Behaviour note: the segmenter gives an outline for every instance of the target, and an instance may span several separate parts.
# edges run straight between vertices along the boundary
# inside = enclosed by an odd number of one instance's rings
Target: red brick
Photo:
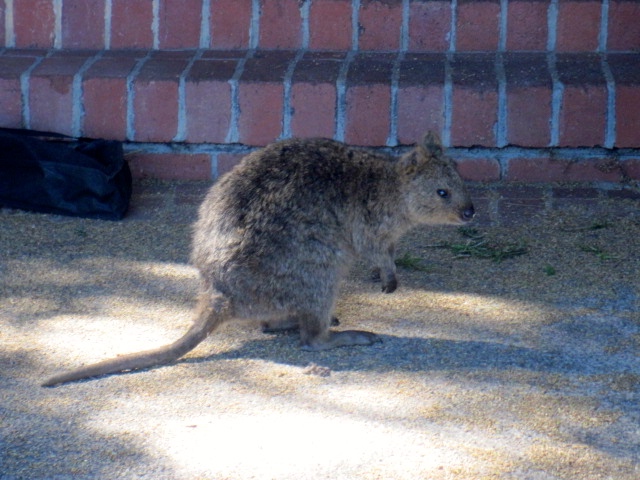
[[[495,191],[498,197],[494,208],[497,215],[490,213],[494,220],[503,226],[518,225],[527,222],[530,226],[536,215],[545,210],[544,189],[530,186],[519,185],[515,187],[503,186]]]
[[[559,146],[586,146],[603,145],[605,132],[607,109],[607,87],[601,65],[601,59],[596,55],[574,54],[558,55],[556,66],[559,79],[564,86],[560,111],[559,140]]]
[[[275,83],[247,83],[241,85],[239,91],[239,103],[240,109],[239,128],[240,142],[247,145],[261,146],[272,142],[280,136],[283,118],[282,114],[283,108],[283,85]]]
[[[51,131],[74,136],[73,125],[73,78],[88,58],[72,53],[61,52],[43,60],[32,72],[29,83],[30,128],[37,130]]]
[[[451,146],[472,146],[476,145],[489,146],[494,146],[496,142],[495,135],[495,130],[497,122],[498,96],[493,55],[475,55],[458,55],[453,65],[452,77],[453,83],[451,140]]]
[[[125,156],[129,164],[134,178],[151,178],[171,180],[207,180],[211,178],[211,156],[207,154],[152,153],[136,153]]]
[[[135,114],[134,118],[135,140],[153,142],[165,142],[173,140],[177,133],[178,121],[178,91],[179,79],[188,63],[190,54],[186,52],[156,52],[153,57],[146,61],[136,77],[134,85],[134,106]]]
[[[309,18],[309,48],[319,50],[347,50],[351,48],[352,40],[352,10],[351,1],[347,0],[314,0],[311,4]]]
[[[509,89],[507,100],[507,143],[525,147],[547,147],[550,143],[551,89],[544,87],[522,87]]]
[[[634,180],[640,180],[640,158],[630,158],[623,161],[622,168],[624,173],[627,178]]]
[[[594,146],[603,145],[606,120],[606,112],[607,92],[605,87],[592,85],[584,86],[565,86],[563,95],[560,119],[560,146]]]
[[[527,147],[547,147],[550,143],[550,126],[552,95],[552,86],[551,77],[547,66],[545,54],[508,54],[505,59],[505,69],[507,85],[507,143]]]
[[[412,144],[419,140],[426,131],[431,130],[442,134],[444,121],[444,88],[445,68],[443,55],[417,54],[407,54],[400,66],[397,99],[397,123],[398,139],[401,144]]]
[[[106,138],[120,140],[126,139],[127,129],[127,78],[133,69],[141,53],[135,54],[127,52],[109,52],[97,61],[84,73],[82,86],[83,92],[84,121],[83,128],[83,134],[90,137]]]
[[[400,38],[402,19],[402,2],[390,0],[362,0],[359,15],[359,50],[397,50],[400,45]]]
[[[333,137],[335,132],[336,94],[335,85],[327,84],[297,83],[292,86],[291,99],[291,104],[293,108],[293,112],[291,128],[292,135],[298,137],[325,137],[329,138]]]
[[[16,47],[36,47],[49,48],[54,46],[55,26],[55,18],[52,0],[24,0],[26,1],[14,2],[14,25],[15,43]]]
[[[189,48],[199,48],[202,5],[202,0],[182,0],[178,2],[171,0],[164,0],[160,2],[159,11],[159,47],[168,49]]]
[[[451,145],[458,146],[494,146],[496,142],[494,130],[497,120],[497,91],[461,87],[453,90],[453,105],[451,135]]]
[[[0,127],[11,128],[20,128],[23,126],[22,121],[22,106],[20,81],[16,78],[13,79],[0,77]]]
[[[478,1],[460,0],[458,3],[456,45],[456,51],[494,51],[498,48],[499,32],[500,1],[482,0]]]
[[[424,86],[408,86],[398,90],[398,116],[397,120],[398,130],[398,139],[401,144],[409,144],[417,142],[423,133],[430,130],[442,134],[444,119],[444,94],[443,87],[432,85]]]
[[[613,166],[611,160],[605,158],[603,159],[595,159],[581,160],[571,163],[567,171],[567,181],[572,182],[620,182],[624,180],[624,175],[619,165]]]
[[[462,178],[469,181],[488,182],[496,181],[500,180],[501,170],[499,162],[493,158],[476,158],[472,159],[456,159],[455,161],[458,171]]]
[[[187,137],[188,142],[224,143],[229,130],[231,114],[231,88],[228,82],[233,75],[238,61],[237,59],[219,59],[205,58],[195,62],[190,71],[186,84],[186,103]]]
[[[309,52],[298,63],[292,78],[291,99],[292,115],[291,126],[293,136],[310,137],[316,136],[333,137],[335,133],[335,124],[337,99],[336,84],[344,56],[344,53]]]
[[[62,48],[104,49],[104,26],[105,4],[104,0],[65,0],[62,4]]]
[[[621,180],[621,173],[618,168],[611,172],[607,167],[607,159],[586,159],[576,160],[554,159],[547,157],[540,158],[514,158],[509,160],[506,177],[506,181],[533,182],[578,182],[601,181],[617,182]]]
[[[640,51],[640,3],[636,1],[622,1],[612,0],[609,4],[608,31],[608,39],[607,46],[609,50],[623,50]]]
[[[111,41],[111,48],[139,48],[141,49],[153,47],[153,38],[152,23],[153,19],[152,4],[152,0],[112,0]]]
[[[211,47],[218,49],[232,48],[230,49],[248,48],[250,40],[249,35],[251,23],[252,11],[252,0],[211,0],[210,24],[211,34]]]
[[[272,142],[280,136],[282,130],[283,114],[284,77],[294,56],[294,52],[286,51],[263,51],[257,53],[251,58],[246,61],[244,70],[238,86],[239,115],[238,124],[240,142],[249,145],[264,145]]]
[[[449,48],[449,40],[451,33],[451,1],[411,1],[410,6],[409,31],[409,50],[414,51],[447,51]]]
[[[240,161],[244,158],[245,154],[225,153],[219,153],[217,156],[217,172],[218,178],[232,170]]]
[[[392,71],[395,55],[375,54],[361,54],[357,56],[350,66],[347,81],[345,122],[345,140],[349,143],[359,145],[386,145],[390,130],[391,80]]]
[[[615,102],[616,124],[616,147],[640,147],[640,54],[610,54],[607,59],[614,77],[616,98]]]
[[[127,90],[126,85],[126,78],[93,78],[83,82],[85,116],[83,130],[83,134],[89,137],[122,140],[126,139]]]
[[[20,81],[20,76],[33,64],[36,59],[35,57],[22,57],[0,56],[0,126],[8,128],[19,128],[23,126],[22,115],[22,97]]]
[[[260,37],[259,44],[260,48],[274,49],[278,48],[283,49],[293,49],[301,47],[301,18],[299,0],[266,0],[261,2],[260,30]]]
[[[389,134],[390,125],[389,110],[391,93],[389,85],[360,85],[349,88],[347,92],[347,104],[345,134],[345,139],[347,143],[358,145],[376,146],[385,145]]]
[[[640,148],[640,84],[636,85],[618,85],[616,88],[616,146],[623,148]]]
[[[557,51],[566,52],[592,52],[597,49],[600,29],[601,15],[601,1],[566,0],[558,1],[557,42],[556,47]]]
[[[507,27],[506,48],[511,51],[523,50],[534,51],[542,51],[546,50],[548,31],[548,27],[547,12],[549,4],[545,1],[524,0],[524,1],[515,0],[508,2]]]

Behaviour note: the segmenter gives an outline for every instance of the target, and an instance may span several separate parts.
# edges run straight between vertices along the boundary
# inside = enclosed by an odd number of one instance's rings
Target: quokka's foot
[[[308,351],[316,351],[325,350],[338,347],[353,346],[359,345],[362,346],[368,346],[382,342],[382,339],[374,333],[360,330],[348,330],[344,331],[329,332],[329,336],[322,339],[318,338],[310,340],[300,346],[302,349]]]

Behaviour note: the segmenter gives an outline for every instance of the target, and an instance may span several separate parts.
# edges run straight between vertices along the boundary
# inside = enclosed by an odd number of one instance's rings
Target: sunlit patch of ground
[[[399,267],[400,289],[391,295],[381,293],[363,262],[344,283],[336,311],[343,328],[366,328],[381,334],[383,344],[308,354],[297,349],[297,334],[265,335],[253,324],[226,325],[175,365],[47,389],[38,384],[60,370],[173,341],[189,326],[197,285],[196,271],[188,265],[189,225],[176,219],[193,217],[173,210],[116,224],[9,212],[0,214],[0,465],[8,478],[111,478],[444,479],[510,478],[635,479],[640,476],[640,249],[640,216],[634,203],[604,201],[595,206],[550,212],[511,227],[478,227],[478,233],[494,245],[526,244],[527,253],[501,261],[458,255],[449,247],[474,239],[454,228],[415,231],[398,246],[398,256],[418,260],[421,268]]]

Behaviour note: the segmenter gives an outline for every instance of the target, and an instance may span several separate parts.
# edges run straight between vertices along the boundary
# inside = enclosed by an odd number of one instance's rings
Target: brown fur
[[[43,384],[49,386],[85,378],[168,363],[190,351],[222,323],[234,319],[254,319],[285,328],[298,324],[302,349],[319,350],[341,346],[374,344],[378,339],[374,333],[356,330],[330,331],[338,284],[356,257],[368,258],[378,268],[384,292],[392,292],[397,286],[393,254],[395,242],[410,228],[419,224],[459,224],[472,219],[473,207],[462,182],[435,135],[427,134],[421,143],[400,159],[352,148],[339,142],[324,139],[288,140],[273,144],[250,154],[230,173],[219,180],[211,189],[199,210],[199,218],[195,225],[191,260],[201,275],[201,295],[195,323],[184,336],[172,344],[152,350],[119,357],[55,376]]]

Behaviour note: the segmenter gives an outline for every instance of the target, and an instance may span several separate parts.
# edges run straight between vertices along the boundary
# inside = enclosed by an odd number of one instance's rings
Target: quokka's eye
[[[446,190],[442,189],[438,189],[437,192],[438,195],[442,198],[448,198],[449,194],[450,193]]]

